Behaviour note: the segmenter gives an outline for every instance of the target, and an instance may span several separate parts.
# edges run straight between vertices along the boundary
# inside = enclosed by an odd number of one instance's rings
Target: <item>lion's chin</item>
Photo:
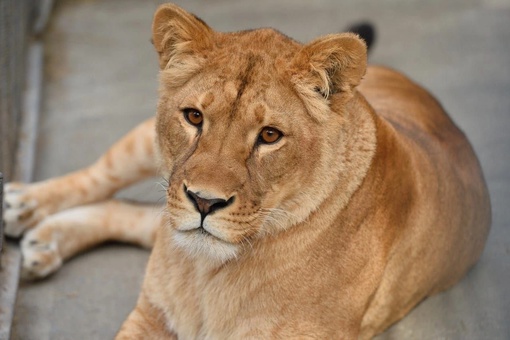
[[[199,258],[208,260],[216,264],[222,264],[233,259],[237,258],[239,251],[239,247],[234,244],[228,243],[206,232],[202,232],[198,231],[175,231],[173,238],[176,245],[187,253],[191,257],[197,259]]]

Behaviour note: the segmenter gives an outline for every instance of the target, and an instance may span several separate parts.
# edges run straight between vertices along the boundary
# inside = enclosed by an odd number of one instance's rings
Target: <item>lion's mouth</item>
[[[205,234],[213,236],[213,235],[203,228],[203,226],[201,226],[197,229],[197,233],[198,232],[202,234]]]
[[[227,242],[222,239],[218,237],[212,233],[207,230],[201,225],[200,227],[194,229],[184,230],[179,230],[177,231],[184,234],[193,235],[199,235],[205,237],[210,237],[219,241],[225,242]]]
[[[173,238],[177,246],[184,250],[193,257],[199,257],[204,256],[210,260],[221,263],[236,258],[238,255],[239,250],[238,246],[213,234],[214,231],[209,231],[203,227],[184,230],[177,230],[174,234]]]
[[[216,236],[215,236],[204,228],[205,227],[201,226],[195,229],[187,230],[186,230],[182,232],[189,233],[196,233],[207,236],[211,236],[217,238]]]

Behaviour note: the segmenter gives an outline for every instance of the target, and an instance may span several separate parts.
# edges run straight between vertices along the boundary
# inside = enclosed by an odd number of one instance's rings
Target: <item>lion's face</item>
[[[251,31],[232,34],[213,33],[207,26],[203,26],[205,38],[210,40],[207,48],[202,48],[198,42],[191,52],[173,52],[167,57],[161,51],[162,64],[160,98],[158,109],[157,136],[163,164],[168,172],[169,187],[167,192],[169,225],[174,229],[174,241],[192,255],[199,256],[204,255],[222,262],[234,258],[255,239],[276,234],[306,219],[330,193],[330,184],[342,169],[342,119],[341,114],[333,113],[324,94],[317,90],[322,84],[307,84],[294,57],[302,48],[299,44],[272,30]],[[196,26],[206,25],[199,21],[195,21]],[[157,36],[154,41],[158,49]]]

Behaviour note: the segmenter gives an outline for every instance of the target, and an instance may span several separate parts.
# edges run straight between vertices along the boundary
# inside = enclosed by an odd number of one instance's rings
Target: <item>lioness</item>
[[[117,339],[170,339],[319,338],[368,339],[401,318],[421,300],[456,283],[477,260],[483,248],[490,225],[490,201],[478,162],[467,140],[431,95],[398,72],[380,67],[366,67],[366,45],[356,34],[332,34],[303,45],[271,29],[226,33],[215,32],[200,19],[172,4],[160,6],[153,20],[153,42],[159,55],[161,87],[156,119],[147,121],[120,141],[91,167],[66,176],[31,185],[11,184],[6,188],[6,231],[15,236],[30,228],[22,242],[24,275],[38,278],[57,270],[63,260],[101,241],[112,239],[154,246],[137,306],[120,329]],[[166,213],[154,217],[152,207],[107,199],[119,189],[156,172],[160,166],[168,181]]]

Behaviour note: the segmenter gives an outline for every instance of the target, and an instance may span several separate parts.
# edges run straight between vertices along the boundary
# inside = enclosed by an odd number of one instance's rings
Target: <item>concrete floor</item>
[[[491,193],[493,209],[493,226],[485,252],[480,262],[462,282],[449,291],[427,300],[378,339],[510,339],[510,156],[510,0],[475,0],[423,1],[395,0],[379,2],[365,0],[321,1],[290,0],[226,1],[184,0],[177,3],[199,15],[214,28],[224,31],[270,26],[304,42],[319,35],[339,31],[349,23],[365,18],[376,24],[379,34],[370,62],[390,66],[402,71],[431,90],[471,140],[480,158]],[[46,38],[46,63],[43,113],[37,151],[36,180],[60,175],[91,163],[111,144],[138,123],[155,113],[158,61],[150,43],[150,22],[157,3],[153,1],[118,0],[99,1],[87,0],[58,1]],[[123,245],[106,245],[69,261],[57,274],[44,281],[21,285],[18,297],[12,339],[110,339],[135,303],[148,255],[147,251]],[[155,201],[164,195],[152,181],[121,193],[123,197]]]

